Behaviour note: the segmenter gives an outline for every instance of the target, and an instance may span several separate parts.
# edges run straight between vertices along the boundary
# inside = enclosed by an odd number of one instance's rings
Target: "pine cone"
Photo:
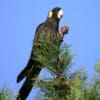
[[[61,27],[61,33],[63,33],[63,35],[68,33],[69,27],[68,26],[65,26]]]

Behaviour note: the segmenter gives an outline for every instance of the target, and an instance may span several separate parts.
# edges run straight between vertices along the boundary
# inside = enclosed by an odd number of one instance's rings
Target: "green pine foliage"
[[[100,61],[98,61],[97,60],[96,65],[95,67],[97,72],[100,73]]]
[[[58,75],[62,74],[65,70],[67,67],[68,69],[72,59],[72,55],[69,49],[70,46],[65,44],[66,45],[63,45],[60,49],[59,46],[59,37],[54,38],[53,36],[53,40],[49,40],[43,37],[44,38],[41,38],[38,42],[37,40],[34,44],[33,53],[34,57],[33,55],[34,58],[33,59],[40,64],[41,67],[45,67],[44,66],[48,68],[51,72],[53,74]]]
[[[33,52],[36,57],[33,59],[35,60],[40,63],[40,64],[42,67],[46,67],[53,76],[53,78],[47,79],[47,78],[43,80],[38,80],[36,86],[39,87],[40,87],[42,95],[40,95],[40,100],[99,100],[100,98],[99,96],[100,92],[98,85],[98,83],[95,79],[94,82],[95,83],[91,84],[87,83],[87,76],[86,71],[85,73],[83,69],[75,71],[72,74],[70,71],[72,63],[72,59],[73,57],[71,52],[70,51],[70,45],[66,44],[64,44],[60,47],[57,45],[59,40],[59,38],[56,39],[56,38],[53,40],[57,42],[53,42],[49,41],[45,38],[38,41],[33,45],[36,46],[36,49],[33,50]],[[97,79],[98,81],[100,80],[98,79]],[[39,100],[39,96],[38,99]]]
[[[68,44],[64,44],[59,47],[59,37],[56,38],[53,36],[52,35],[50,40],[49,40],[43,35],[41,39],[38,41],[34,43],[33,55],[33,59],[38,63],[38,67],[46,67],[53,77],[54,78],[47,78],[49,77],[42,79],[38,79],[35,86],[39,88],[40,88],[40,90],[37,95],[37,96],[32,99],[35,100],[100,100],[100,62],[97,62],[96,65],[97,76],[94,76],[94,77],[93,81],[89,82],[88,82],[87,78],[87,73],[83,69],[79,69],[73,72],[71,70],[72,66],[72,62],[73,56],[70,49],[71,46]],[[0,100],[16,100],[16,97],[12,91],[8,88],[4,87],[4,88],[0,90]],[[54,40],[51,40],[52,39]]]
[[[15,96],[11,90],[10,88],[4,86],[0,91],[0,100],[15,100]]]

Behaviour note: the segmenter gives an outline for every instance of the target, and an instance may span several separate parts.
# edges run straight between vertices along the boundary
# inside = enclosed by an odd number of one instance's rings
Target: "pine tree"
[[[39,87],[40,89],[39,93],[37,95],[33,100],[100,100],[100,61],[96,62],[96,70],[97,72],[95,77],[94,75],[94,80],[89,83],[87,80],[87,75],[85,71],[82,70],[84,69],[79,69],[75,71],[71,72],[72,62],[73,56],[70,49],[71,46],[67,44],[62,44],[60,48],[56,44],[56,43],[58,40],[59,39],[54,39],[55,42],[53,44],[52,42],[47,40],[48,39],[42,39],[33,45],[39,47],[33,51],[36,56],[35,59],[37,61],[41,64],[41,67],[46,67],[53,77],[53,78],[38,79],[36,83],[36,87]],[[16,99],[16,95],[10,89],[6,87],[5,87],[0,90],[0,100],[14,100]]]
[[[41,66],[46,67],[53,77],[53,78],[46,79],[42,80],[43,79],[38,79],[37,83],[36,84],[37,87],[40,87],[40,96],[38,95],[36,100],[98,100],[100,99],[99,94],[100,91],[98,91],[99,87],[97,90],[98,82],[95,81],[94,84],[91,85],[87,83],[86,78],[87,80],[87,73],[82,70],[83,69],[72,72],[71,73],[72,61],[73,56],[70,49],[71,46],[67,44],[62,44],[59,48],[59,46],[55,44],[57,44],[59,40],[60,39],[56,38],[52,41],[48,41],[47,39],[43,39],[43,37],[40,41],[36,42],[34,46],[36,46],[37,49],[33,49],[35,50],[33,52],[35,56],[36,54],[35,60],[41,64]]]
[[[12,91],[11,89],[6,86],[4,86],[0,91],[0,100],[15,100],[16,96],[15,95]]]
[[[70,45],[66,44],[64,44],[59,47],[57,44],[59,40],[60,39],[56,37],[56,38],[53,39],[55,40],[49,41],[47,39],[43,39],[43,38],[39,41],[35,43],[34,47],[36,47],[33,52],[36,56],[34,60],[35,60],[41,64],[41,66],[45,66],[50,72],[54,77],[53,79],[45,80],[38,80],[37,85],[38,86],[41,88],[41,92],[42,90],[45,94],[46,98],[53,100],[64,100],[68,97],[66,95],[70,93],[70,89],[74,86],[75,86],[77,82],[76,81],[76,80],[72,78],[68,75],[70,73],[68,72],[71,66],[72,55],[69,49],[70,47]]]

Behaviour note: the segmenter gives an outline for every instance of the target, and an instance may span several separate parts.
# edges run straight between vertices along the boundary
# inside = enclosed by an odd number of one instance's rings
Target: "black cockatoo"
[[[44,33],[47,37],[48,35],[48,39],[51,37],[49,37],[51,33],[55,34],[58,34],[62,37],[61,38],[63,37],[64,33],[66,33],[68,31],[68,27],[64,27],[64,29],[60,29],[64,32],[59,34],[59,26],[59,22],[61,18],[63,15],[63,10],[59,7],[57,7],[53,9],[48,13],[48,16],[45,22],[39,25],[36,30],[35,37],[33,43],[33,48],[31,49],[34,49],[34,42],[39,40],[41,37],[41,35],[39,34]],[[37,78],[41,70],[41,68],[39,67],[37,67],[37,63],[32,59],[34,55],[33,55],[31,51],[31,55],[28,62],[26,66],[21,72],[18,76],[17,79],[17,83],[18,83],[24,78],[26,78],[25,81],[22,86],[20,90],[19,89],[19,93],[17,97],[17,100],[25,100],[29,94],[33,86],[35,81],[34,78]]]

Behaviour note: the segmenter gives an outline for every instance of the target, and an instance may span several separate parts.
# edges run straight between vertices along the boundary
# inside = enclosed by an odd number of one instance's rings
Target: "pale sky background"
[[[32,42],[33,40],[36,27],[41,23],[46,20],[48,12],[49,11],[53,8],[58,6],[64,9],[64,15],[60,23],[60,27],[63,25],[68,25],[70,28],[69,34],[64,38],[64,42],[72,45],[71,49],[74,55],[75,55],[73,61],[74,67],[78,67],[81,66],[86,68],[89,74],[89,76],[93,76],[94,74],[94,66],[96,61],[100,59],[100,8],[100,0],[35,0],[0,0],[0,89],[6,84],[12,88],[17,93],[19,89],[23,82],[22,82],[18,84],[16,82],[16,78],[20,71],[24,68],[28,61],[32,46]],[[30,96],[30,98],[34,95],[35,95],[36,91],[34,89]]]

